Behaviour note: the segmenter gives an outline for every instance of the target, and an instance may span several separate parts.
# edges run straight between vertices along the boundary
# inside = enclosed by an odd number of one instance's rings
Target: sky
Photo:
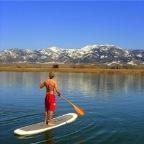
[[[33,1],[35,0],[27,1],[21,1],[23,0],[15,1],[10,0],[8,1],[4,1],[0,0],[0,50],[10,48],[19,48],[26,49],[24,48],[38,49],[45,48],[53,46],[64,48],[79,48],[83,47],[87,45],[100,44],[113,44],[120,47],[130,49],[144,49],[144,1],[85,1],[59,1],[45,1],[47,0],[39,1]]]

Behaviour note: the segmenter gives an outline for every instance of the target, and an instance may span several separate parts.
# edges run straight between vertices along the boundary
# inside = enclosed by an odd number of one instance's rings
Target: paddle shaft
[[[60,97],[62,98],[66,101],[73,106],[75,106],[73,103],[66,98],[62,96]]]

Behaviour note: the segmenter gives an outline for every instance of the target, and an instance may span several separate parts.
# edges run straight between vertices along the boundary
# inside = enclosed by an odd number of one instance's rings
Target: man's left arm
[[[57,83],[55,80],[55,90],[58,96],[62,95],[61,94],[58,88]]]

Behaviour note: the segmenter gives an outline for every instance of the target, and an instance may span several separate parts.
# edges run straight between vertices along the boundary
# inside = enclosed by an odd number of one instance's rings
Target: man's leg
[[[48,115],[48,111],[45,111],[45,124],[48,124],[48,118],[49,120]]]
[[[55,99],[54,98],[56,97],[53,97],[53,101],[50,103],[49,112],[48,110],[49,120],[48,125],[54,125],[52,121],[54,111],[55,111],[56,104],[55,103]]]
[[[49,111],[48,114],[49,116],[48,125],[54,125],[52,122],[53,115],[53,111]]]

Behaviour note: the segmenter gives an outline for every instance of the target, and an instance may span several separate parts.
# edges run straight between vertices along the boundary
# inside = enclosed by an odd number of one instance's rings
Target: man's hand
[[[40,81],[40,88],[43,88],[45,85],[45,81]]]
[[[60,91],[59,93],[58,91],[57,94],[60,98],[61,94]]]

